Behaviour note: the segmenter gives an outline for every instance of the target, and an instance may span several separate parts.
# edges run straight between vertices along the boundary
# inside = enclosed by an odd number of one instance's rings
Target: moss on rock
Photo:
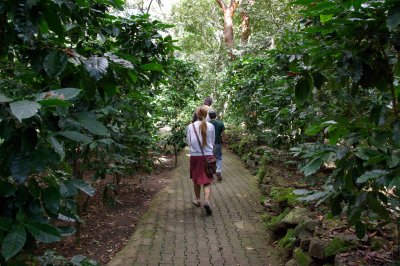
[[[293,206],[297,204],[298,202],[297,198],[299,197],[293,193],[294,189],[295,188],[289,188],[273,187],[271,190],[271,195],[274,200],[278,202],[286,202],[289,204],[287,205]]]
[[[298,266],[309,266],[313,261],[313,260],[307,253],[303,252],[301,248],[298,248],[294,250],[294,254],[295,260]]]
[[[295,229],[292,228],[288,229],[286,234],[283,238],[278,241],[278,245],[284,248],[292,248],[294,245],[296,241],[296,238],[294,234],[294,230]]]
[[[349,250],[351,245],[350,243],[342,239],[336,238],[332,239],[327,245],[325,249],[325,256],[328,257],[335,255],[339,253],[345,252]]]

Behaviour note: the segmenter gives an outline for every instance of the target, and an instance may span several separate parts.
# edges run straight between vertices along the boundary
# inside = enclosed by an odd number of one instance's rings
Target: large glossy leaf
[[[84,63],[85,68],[88,72],[91,77],[98,81],[99,80],[104,76],[106,75],[108,67],[108,61],[106,58],[102,57],[93,56],[86,60]]]
[[[400,145],[400,121],[396,121],[393,126],[392,137],[394,142],[398,145]]]
[[[61,131],[57,133],[57,134],[67,138],[74,141],[79,142],[83,142],[81,143],[87,144],[91,142],[92,142],[92,138],[88,136],[78,132],[74,131]]]
[[[296,85],[295,88],[295,96],[297,103],[302,104],[304,103],[311,94],[312,90],[314,86],[313,79],[311,75],[307,74],[308,75],[305,75],[298,80]]]
[[[32,222],[25,224],[25,225],[30,234],[32,234],[37,241],[44,243],[50,243],[55,242],[60,240],[61,236],[59,232],[56,228],[52,226],[47,224],[43,224],[34,222]]]
[[[62,22],[56,12],[55,13],[51,7],[47,5],[46,12],[44,12],[44,16],[46,21],[46,23],[51,30],[56,34],[57,34],[60,39],[64,36],[64,28],[62,24]]]
[[[357,183],[364,183],[368,181],[369,180],[373,179],[377,179],[383,176],[384,176],[390,172],[383,170],[373,170],[371,171],[366,171],[364,174],[357,178]]]
[[[108,131],[106,127],[101,123],[95,119],[95,115],[92,113],[88,112],[84,112],[82,113],[78,113],[77,115],[77,119],[81,126],[88,130],[90,132],[94,134],[104,136],[108,134]]]
[[[72,186],[73,185],[80,190],[86,194],[90,196],[93,196],[95,192],[95,189],[87,183],[85,181],[78,179],[72,179],[71,182]]]
[[[11,159],[10,168],[12,176],[16,182],[20,184],[24,182],[28,177],[30,170],[30,162],[29,158],[26,157],[19,153],[11,156]]]
[[[53,90],[46,92],[41,93],[37,95],[36,100],[37,98],[37,101],[48,99],[58,99],[66,101],[74,98],[80,94],[81,90],[76,88],[63,88],[61,89]]]
[[[40,106],[37,102],[31,101],[16,101],[18,102],[14,102],[10,103],[10,106],[12,114],[20,121],[23,119],[29,118],[33,116],[37,113],[40,108]]]
[[[25,244],[26,240],[26,234],[25,227],[22,225],[18,225],[11,231],[7,234],[2,244],[2,254],[5,259],[8,260],[13,257],[19,252],[21,251]]]
[[[145,64],[140,66],[141,69],[148,71],[161,71],[163,70],[163,66],[161,64],[155,63],[148,63],[150,64]]]
[[[5,197],[14,196],[16,191],[16,189],[14,185],[6,181],[0,181],[0,196]]]
[[[390,9],[387,16],[387,20],[386,23],[389,30],[389,31],[393,31],[396,27],[400,25],[400,8],[392,8],[394,9]]]
[[[12,100],[12,99],[9,98],[4,95],[5,94],[0,93],[0,103],[5,103],[13,101]]]
[[[393,168],[397,166],[400,162],[400,151],[393,151],[391,155],[388,157],[387,161],[387,165],[389,168]]]
[[[70,102],[59,99],[45,99],[47,100],[43,100],[39,101],[40,105],[45,107],[49,107],[54,106],[52,107],[59,106],[68,107],[72,105]]]
[[[383,218],[387,219],[389,217],[389,213],[388,212],[376,197],[373,196],[372,193],[368,193],[367,198],[368,205],[371,210],[378,214],[379,214],[380,217]]]
[[[65,152],[63,147],[62,145],[55,137],[51,136],[50,135],[49,140],[50,142],[52,147],[57,154],[59,154],[61,160],[63,160],[65,156]]]
[[[68,62],[68,58],[66,54],[61,51],[57,50],[52,50],[46,57],[44,63],[44,68],[46,72],[49,76],[54,77],[59,76],[64,70]]]
[[[17,190],[14,185],[6,181],[4,181],[0,180],[0,196],[5,197],[14,196]]]
[[[120,58],[114,54],[112,53],[105,53],[104,55],[108,57],[112,62],[119,64],[127,68],[132,69],[134,68],[131,62],[128,61]]]
[[[366,228],[362,221],[360,220],[359,219],[356,223],[355,230],[356,228],[356,236],[360,239],[364,237],[365,236]]]
[[[303,171],[305,176],[308,176],[313,174],[319,170],[321,166],[322,163],[322,159],[320,158],[316,158],[311,161],[306,165],[302,168],[302,172]]]
[[[59,187],[55,186],[50,186],[43,191],[42,196],[43,203],[47,210],[54,214],[57,214],[58,211],[60,206],[60,202],[61,198],[60,191]]]

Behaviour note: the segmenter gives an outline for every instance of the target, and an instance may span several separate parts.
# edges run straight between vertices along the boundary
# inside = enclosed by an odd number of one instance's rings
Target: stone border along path
[[[260,192],[256,184],[256,178],[249,173],[237,156],[226,150],[223,151],[223,179],[220,183],[216,181],[212,184],[212,192],[211,205],[213,212],[213,216],[207,216],[203,207],[197,208],[191,203],[194,196],[192,181],[188,178],[189,168],[189,157],[188,150],[184,150],[179,157],[172,182],[154,198],[147,212],[142,216],[134,234],[123,249],[109,262],[107,266],[146,265],[254,265],[264,265],[268,266],[282,265],[273,248],[269,244],[268,234],[260,216],[262,207],[259,203]]]

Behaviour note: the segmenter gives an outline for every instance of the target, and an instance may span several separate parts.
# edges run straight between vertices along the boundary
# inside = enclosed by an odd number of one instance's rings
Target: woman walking
[[[212,212],[209,201],[211,194],[211,184],[214,178],[207,176],[205,169],[205,161],[207,157],[213,157],[213,147],[215,140],[215,133],[214,126],[210,123],[206,121],[208,111],[207,107],[203,105],[196,110],[197,121],[194,122],[187,127],[187,140],[190,150],[190,178],[192,179],[194,186],[195,198],[192,203],[199,208],[201,205],[200,192],[201,194],[201,186],[203,186],[204,194],[204,202],[203,206],[207,214],[211,216]]]

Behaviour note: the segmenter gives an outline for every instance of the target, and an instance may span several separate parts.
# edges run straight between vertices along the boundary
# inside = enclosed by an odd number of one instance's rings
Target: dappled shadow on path
[[[174,265],[282,265],[269,243],[269,238],[260,216],[262,207],[259,203],[260,192],[256,185],[256,178],[249,173],[239,159],[229,151],[224,151],[223,168],[223,182],[215,182],[212,186],[212,197],[211,204],[213,211],[213,216],[207,216],[202,208],[195,207],[191,202],[193,197],[192,183],[188,176],[189,170],[189,158],[185,150],[179,157],[178,166],[174,173],[174,179],[170,185],[160,192],[152,202],[149,210],[141,219],[134,234],[129,241],[124,249],[115,256],[108,265],[157,265],[161,264]]]

